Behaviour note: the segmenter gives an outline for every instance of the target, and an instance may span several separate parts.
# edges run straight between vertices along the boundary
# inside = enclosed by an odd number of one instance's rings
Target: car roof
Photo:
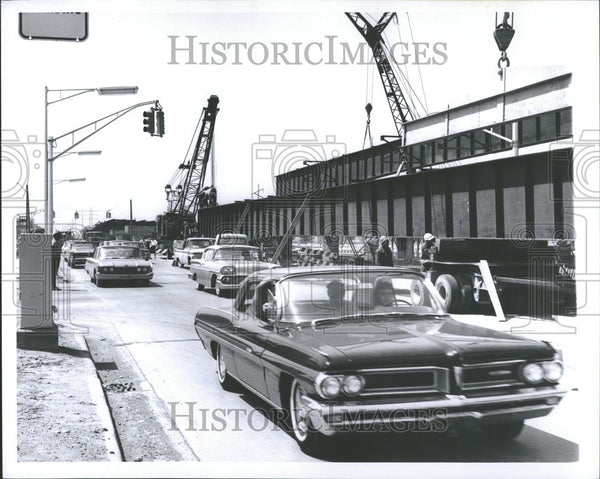
[[[420,276],[425,277],[423,273],[413,267],[392,267],[374,266],[338,265],[333,266],[313,266],[291,267],[276,267],[259,271],[252,274],[252,277],[265,279],[269,278],[279,280],[288,277],[301,276],[309,274],[330,273],[334,273],[338,272],[342,274],[367,272],[372,273],[412,273]]]
[[[248,245],[238,245],[224,244],[221,244],[217,245],[212,245],[205,249],[210,249],[214,250],[221,249],[235,249],[254,250],[260,250],[260,248],[254,246]]]
[[[189,240],[214,240],[214,238],[208,237],[190,237],[186,239]]]

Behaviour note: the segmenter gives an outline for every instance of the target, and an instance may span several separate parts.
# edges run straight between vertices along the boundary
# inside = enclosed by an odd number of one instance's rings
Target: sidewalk
[[[56,353],[17,349],[17,461],[22,462],[62,461],[122,461],[121,453],[103,391],[84,339],[81,334],[75,333],[66,325],[59,324],[59,349]]]

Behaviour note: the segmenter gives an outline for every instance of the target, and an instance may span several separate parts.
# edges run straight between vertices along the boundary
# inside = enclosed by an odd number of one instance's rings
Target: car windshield
[[[82,243],[77,243],[73,244],[73,249],[76,250],[92,250],[94,249],[94,245],[92,243],[86,242],[80,242]]]
[[[245,261],[243,260],[252,261],[260,261],[259,250],[247,249],[242,249],[225,248],[221,249],[218,249],[215,251],[214,260],[228,260]]]
[[[140,252],[139,248],[135,247],[102,247],[99,252],[99,259],[125,259],[140,258]]]
[[[221,236],[219,239],[218,244],[227,245],[233,245],[248,244],[248,242],[245,236],[235,236],[231,235],[233,236]]]
[[[198,239],[194,240],[190,240],[188,244],[192,247],[199,248],[205,248],[211,245],[212,241],[209,239]]]
[[[312,274],[285,279],[278,284],[275,300],[279,318],[284,321],[295,322],[310,321],[334,317],[364,315],[373,318],[444,315],[444,310],[434,295],[429,282],[425,282],[421,276],[410,272],[366,272]]]

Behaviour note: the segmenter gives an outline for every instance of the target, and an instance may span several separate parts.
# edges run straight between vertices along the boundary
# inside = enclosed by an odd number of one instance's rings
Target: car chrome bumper
[[[151,280],[153,277],[153,273],[141,274],[122,274],[100,273],[96,273],[96,278],[105,281],[126,281],[147,280]]]
[[[339,432],[372,432],[377,430],[406,431],[406,423],[433,424],[431,432],[443,432],[449,423],[463,422],[494,423],[539,417],[549,414],[566,394],[568,390],[555,388],[540,390],[521,389],[518,393],[493,396],[475,397],[448,395],[441,399],[435,400],[373,404],[358,404],[350,402],[332,405],[324,404],[308,396],[303,396],[301,407],[305,409],[313,428],[325,435],[329,436]]]

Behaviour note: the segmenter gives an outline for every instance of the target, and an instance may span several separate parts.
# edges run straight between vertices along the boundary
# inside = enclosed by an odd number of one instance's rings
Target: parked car
[[[70,267],[84,266],[87,258],[93,256],[95,247],[93,243],[81,240],[71,240],[73,241],[66,242],[62,249],[65,260]]]
[[[203,253],[207,247],[215,243],[213,238],[193,237],[185,240],[181,243],[174,243],[173,266],[179,266],[181,267],[190,266],[192,259],[197,259],[201,258]]]
[[[340,432],[405,431],[427,424],[434,432],[446,431],[462,421],[474,423],[494,440],[510,440],[522,431],[524,420],[549,414],[567,392],[558,385],[563,369],[560,352],[547,343],[462,323],[449,316],[443,309],[441,297],[422,273],[399,268],[352,267],[276,268],[255,273],[243,281],[231,310],[201,306],[195,317],[195,328],[207,352],[217,361],[217,380],[226,391],[239,382],[274,407],[283,410],[290,423],[294,438],[307,453],[320,451],[328,437]]]
[[[253,272],[277,266],[276,264],[261,261],[259,248],[251,246],[221,245],[214,245],[205,249],[201,258],[192,260],[188,274],[189,278],[197,282],[197,290],[203,290],[207,288],[214,289],[217,296],[222,296],[225,292],[235,290],[246,277]]]
[[[152,263],[148,260],[142,257],[140,247],[124,245],[122,246],[101,246],[95,249],[93,257],[87,259],[85,265],[85,269],[89,276],[91,281],[95,283],[99,287],[103,286],[107,281],[139,281],[146,286],[153,277],[153,270]]]

